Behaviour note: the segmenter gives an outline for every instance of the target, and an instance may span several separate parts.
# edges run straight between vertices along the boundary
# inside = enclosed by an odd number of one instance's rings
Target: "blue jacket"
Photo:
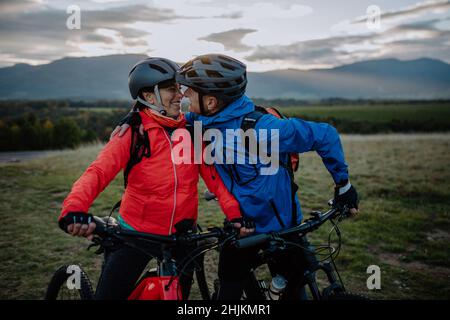
[[[245,164],[237,164],[237,155],[235,151],[235,164],[226,164],[224,155],[224,164],[215,164],[218,172],[227,188],[239,202],[243,215],[250,217],[255,221],[257,233],[277,231],[291,227],[301,222],[302,216],[299,200],[292,185],[288,170],[281,165],[275,175],[262,175],[260,169],[270,165],[261,163],[259,157],[256,164],[250,164],[248,160],[248,153],[244,153],[246,158]],[[279,158],[282,163],[287,163],[290,152],[299,153],[310,151],[316,151],[321,157],[323,162],[330,173],[335,183],[348,179],[348,170],[339,136],[335,128],[328,124],[306,121],[299,119],[281,119],[269,114],[265,114],[257,122],[255,128],[257,141],[261,143],[259,129],[265,129],[269,132],[267,140],[270,149],[271,140],[270,129],[278,129],[279,147]],[[255,109],[253,102],[248,97],[243,96],[226,107],[216,115],[206,117],[192,113],[185,114],[187,121],[192,124],[196,121],[201,121],[204,129],[214,128],[219,129],[222,133],[224,141],[222,142],[224,154],[227,147],[226,141],[226,129],[240,129],[243,118]]]

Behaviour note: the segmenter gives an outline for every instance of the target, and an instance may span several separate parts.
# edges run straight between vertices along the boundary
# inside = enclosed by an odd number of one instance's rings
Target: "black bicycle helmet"
[[[178,64],[168,59],[162,58],[154,57],[152,58],[144,59],[136,64],[131,70],[129,74],[128,81],[130,93],[133,99],[137,99],[140,91],[145,88],[154,88],[154,86],[164,81],[173,80],[175,81],[175,74],[180,68]]]
[[[247,83],[246,70],[246,65],[239,61],[226,55],[218,54],[208,54],[197,56],[181,66],[180,70],[176,74],[176,82],[191,88],[203,95],[211,95],[221,99],[225,102],[229,103],[241,97],[245,92]]]

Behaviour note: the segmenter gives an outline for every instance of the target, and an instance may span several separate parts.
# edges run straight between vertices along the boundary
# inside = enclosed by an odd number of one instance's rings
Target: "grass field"
[[[382,132],[386,133],[395,132],[446,132],[450,131],[450,102],[422,102],[413,104],[383,104],[367,105],[361,104],[328,106],[330,105],[304,106],[296,106],[281,108],[282,112],[288,116],[303,118],[316,121],[323,121],[331,123],[338,128],[341,132],[350,133],[378,133]]]
[[[343,140],[353,184],[357,187],[361,197],[361,213],[356,219],[344,221],[341,225],[343,245],[337,264],[348,290],[366,294],[375,299],[450,299],[450,157],[450,134],[422,134],[402,135],[393,134],[389,135],[344,135]],[[56,221],[61,203],[71,186],[100,150],[100,145],[93,145],[22,163],[0,164],[0,259],[0,299],[41,299],[53,271],[61,264],[77,262],[81,264],[96,283],[101,261],[101,257],[85,250],[88,244],[87,240],[69,237],[58,229]],[[300,188],[299,193],[305,217],[313,209],[326,209],[326,202],[332,195],[332,180],[316,154],[310,153],[301,156],[301,168],[296,178]],[[122,178],[120,174],[93,205],[91,212],[98,215],[106,215],[111,207],[120,197],[122,189]],[[200,200],[200,222],[204,225],[219,225],[223,218],[216,204]],[[381,267],[381,290],[369,291],[366,286],[367,267],[374,264]],[[316,244],[325,243],[330,226],[326,224],[309,238]],[[193,297],[198,296],[194,287]],[[202,183],[198,189],[205,189]]]
[[[305,116],[318,118],[331,117],[361,121],[368,120],[378,122],[382,122],[389,121],[393,119],[398,119],[414,121],[422,121],[426,119],[450,121],[450,103],[431,103],[422,103],[409,105],[407,104],[394,104],[372,105],[345,105],[327,106],[323,105],[313,106],[299,106],[287,107],[282,109],[287,115],[294,116]]]

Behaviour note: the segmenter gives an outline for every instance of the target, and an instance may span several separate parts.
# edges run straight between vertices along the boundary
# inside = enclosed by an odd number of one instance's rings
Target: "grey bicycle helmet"
[[[175,80],[175,75],[179,68],[178,64],[168,59],[153,57],[138,62],[131,70],[129,74],[128,81],[130,93],[133,99],[137,99],[140,91],[145,88],[153,88],[161,82],[171,80]]]
[[[180,70],[176,74],[176,82],[191,88],[203,95],[211,95],[221,99],[225,102],[229,103],[241,97],[245,92],[247,83],[246,70],[246,65],[239,61],[226,55],[218,54],[208,54],[197,56],[181,66]]]

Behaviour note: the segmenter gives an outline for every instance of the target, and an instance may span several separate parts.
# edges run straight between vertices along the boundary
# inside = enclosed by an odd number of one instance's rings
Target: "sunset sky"
[[[278,0],[274,1],[254,0],[162,0],[144,1],[94,0],[90,1],[0,0],[0,68],[18,63],[41,64],[68,56],[94,56],[114,54],[137,53],[166,57],[181,63],[198,54],[214,52],[224,53],[242,60],[247,64],[250,71],[261,71],[285,68],[324,68],[364,60],[392,57],[402,59],[413,59],[423,57],[437,58],[450,63],[450,1],[370,0],[344,0],[340,1],[304,0]],[[69,5],[77,5],[81,10],[81,30],[70,30],[65,26],[69,15],[66,11]],[[381,13],[379,29],[368,28],[366,10],[371,5],[379,6]]]

